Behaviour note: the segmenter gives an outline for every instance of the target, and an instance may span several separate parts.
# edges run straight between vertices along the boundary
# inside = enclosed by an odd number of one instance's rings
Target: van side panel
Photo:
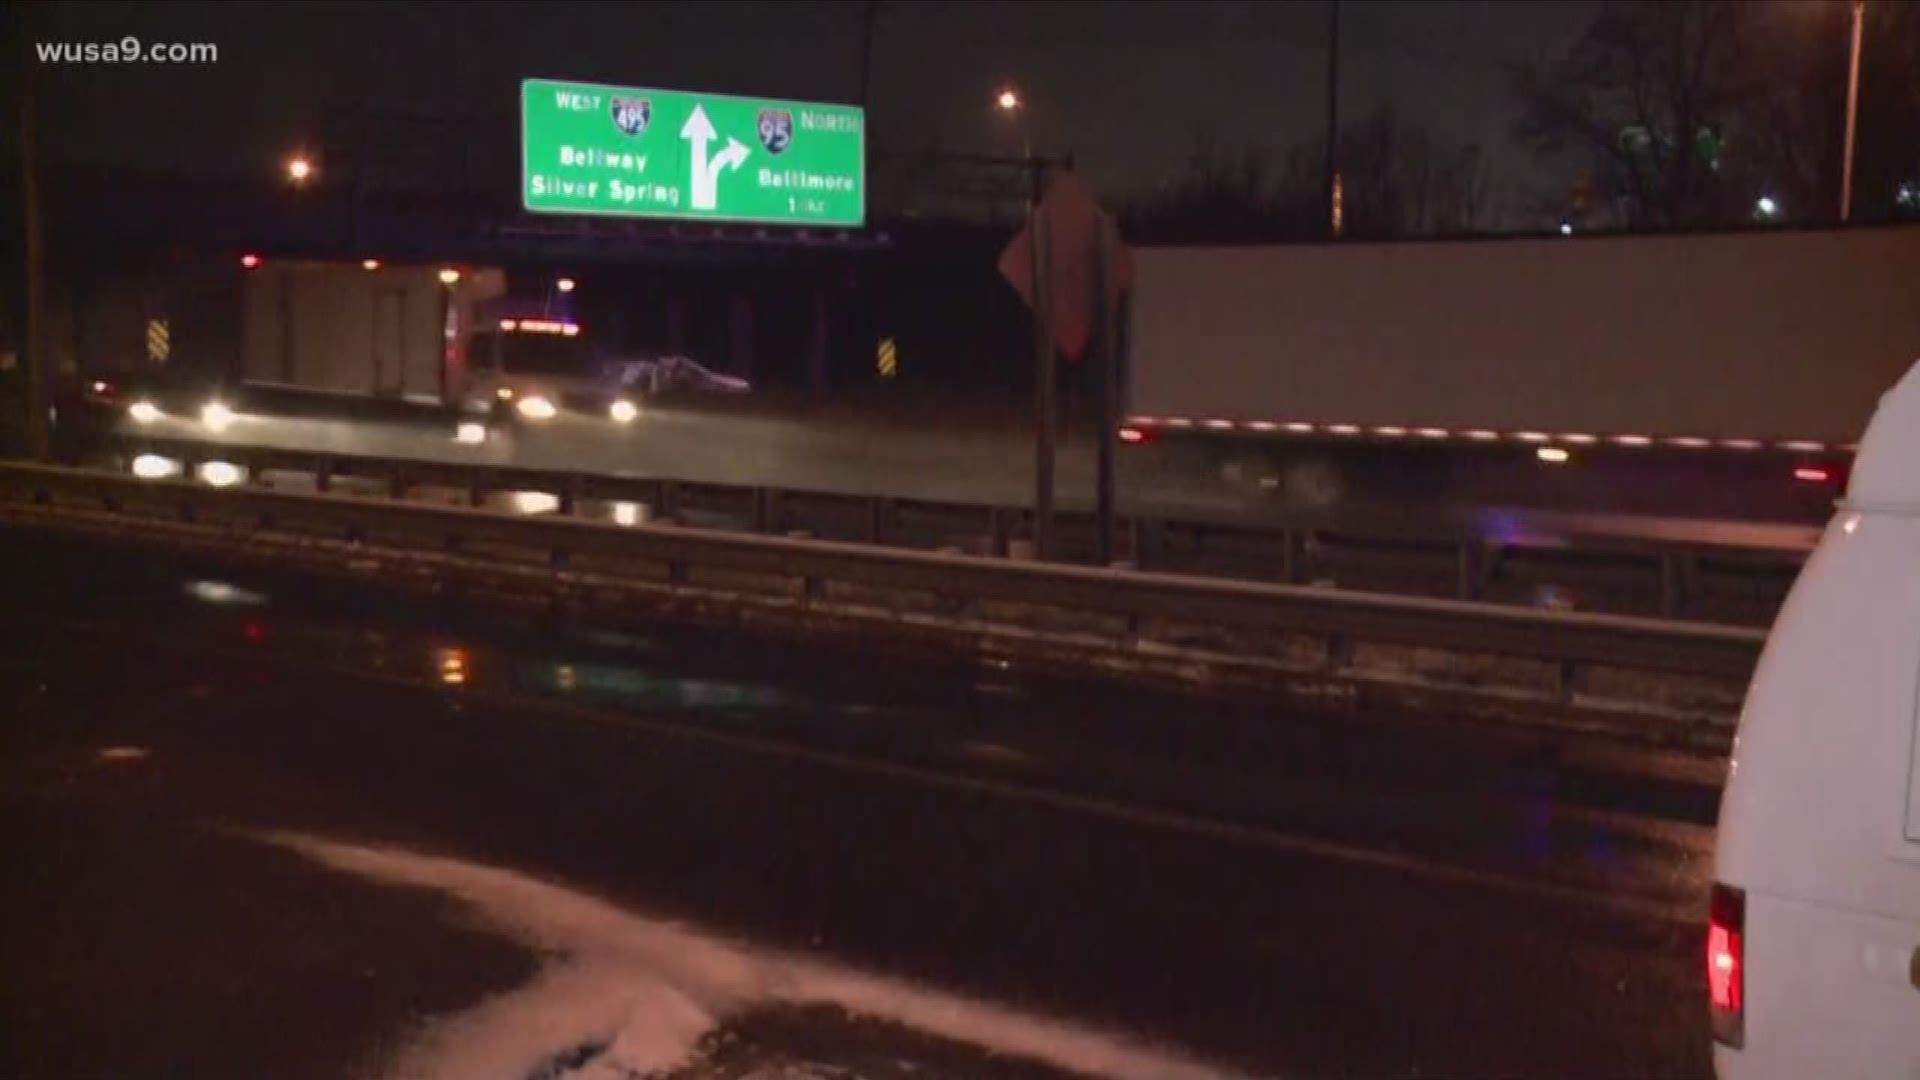
[[[1920,666],[1920,516],[1843,511],[1834,519],[1783,608],[1749,690],[1721,812],[1715,877],[1746,891],[1745,1044],[1741,1050],[1716,1049],[1716,1067],[1723,1078],[1894,1076],[1920,1079],[1920,993],[1908,981],[1907,965],[1920,938],[1920,853],[1905,837],[1912,813],[1909,789]]]

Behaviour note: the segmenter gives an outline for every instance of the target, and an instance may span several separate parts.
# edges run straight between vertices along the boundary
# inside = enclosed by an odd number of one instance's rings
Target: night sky
[[[534,75],[822,100],[857,100],[863,2],[834,3],[256,4],[51,4],[37,37],[60,40],[209,41],[219,46],[219,61],[207,66],[70,66],[40,70],[49,147],[68,159],[102,159],[207,174],[273,169],[287,148],[305,140],[327,108],[352,102],[511,124],[518,78]],[[1178,174],[1199,140],[1281,154],[1292,144],[1318,138],[1324,126],[1327,7],[1324,3],[913,3],[883,2],[876,39],[870,126],[877,144],[1016,151],[1019,135],[989,104],[998,85],[1016,83],[1031,103],[1036,148],[1072,152],[1104,194],[1123,197]],[[1507,204],[1542,182],[1534,162],[1508,138],[1513,115],[1501,81],[1503,63],[1555,53],[1577,36],[1592,15],[1591,3],[1412,3],[1343,1],[1341,9],[1342,114],[1356,119],[1384,102],[1450,140],[1483,148],[1497,201]]]

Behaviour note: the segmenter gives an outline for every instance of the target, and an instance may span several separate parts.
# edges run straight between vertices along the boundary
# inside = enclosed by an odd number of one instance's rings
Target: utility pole
[[[1328,0],[1326,115],[1326,141],[1324,157],[1324,206],[1328,215],[1328,239],[1339,239],[1343,225],[1342,196],[1337,147],[1338,129],[1340,0]]]
[[[51,441],[48,384],[50,365],[44,272],[44,236],[39,192],[34,93],[33,33],[37,4],[23,2],[15,11],[16,27],[20,33],[18,46],[17,125],[21,196],[21,224],[23,244],[24,307],[20,338],[21,364],[25,392],[27,453],[36,461],[49,458]]]
[[[1861,57],[1864,7],[1865,0],[1853,0],[1852,7],[1850,55],[1844,131],[1843,168],[1840,197],[1839,220],[1842,225],[1849,223],[1850,218],[1855,150],[1856,123]]]

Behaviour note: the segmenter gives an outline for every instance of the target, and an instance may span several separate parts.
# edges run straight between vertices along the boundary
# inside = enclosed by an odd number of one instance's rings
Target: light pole
[[[1841,185],[1839,217],[1842,226],[1850,221],[1853,170],[1864,7],[1865,0],[1853,0],[1852,8],[1849,68],[1844,132],[1843,169]]]

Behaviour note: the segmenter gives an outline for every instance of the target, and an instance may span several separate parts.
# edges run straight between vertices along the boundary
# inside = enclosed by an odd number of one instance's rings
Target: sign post
[[[1029,247],[1036,368],[1036,461],[1033,530],[1034,558],[1044,561],[1050,556],[1053,510],[1055,450],[1057,425],[1056,381],[1051,254],[1051,219],[1043,200],[1044,166],[1036,160],[1029,162],[1033,175],[1028,214]]]
[[[1101,386],[1101,473],[1098,493],[1106,537],[1101,557],[1110,557],[1113,477],[1112,444],[1118,398],[1112,323],[1119,296],[1131,283],[1131,260],[1112,219],[1101,210],[1089,186],[1070,170],[1059,174],[1041,191],[1041,161],[1030,162],[1036,177],[1027,223],[1002,252],[998,268],[1033,311],[1037,368],[1036,415],[1037,448],[1034,535],[1036,554],[1044,559],[1050,551],[1056,424],[1055,350],[1071,359],[1079,357],[1093,340],[1098,362],[1107,366]]]
[[[532,212],[743,222],[804,226],[860,227],[865,219],[865,114],[854,106],[530,79],[522,82],[522,206]]]

